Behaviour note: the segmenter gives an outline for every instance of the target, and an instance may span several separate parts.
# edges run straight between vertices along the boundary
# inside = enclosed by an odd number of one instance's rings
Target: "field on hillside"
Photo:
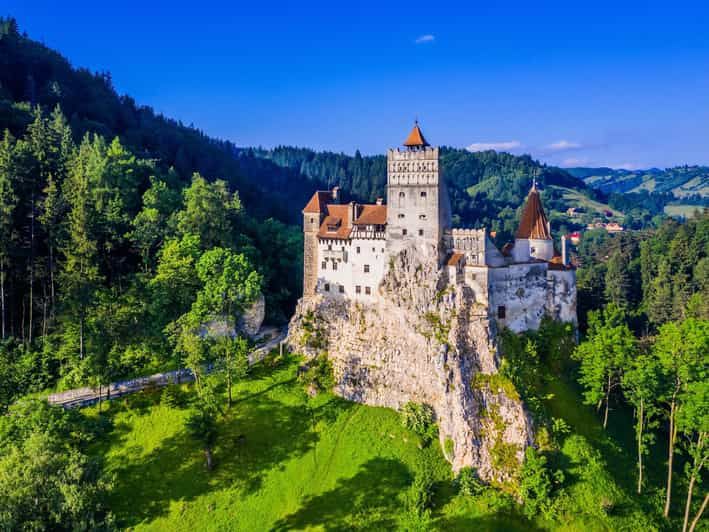
[[[701,212],[702,207],[697,205],[675,204],[677,205],[666,205],[664,209],[665,214],[675,217],[680,217],[691,218],[697,210]]]
[[[595,213],[603,216],[604,211],[611,211],[615,217],[624,217],[623,213],[617,210],[613,209],[608,205],[592,199],[575,190],[569,188],[553,186],[563,192],[563,198],[567,203],[569,207],[583,207],[589,213]]]
[[[550,523],[527,521],[514,501],[489,487],[477,498],[458,494],[448,465],[437,443],[425,448],[417,435],[403,428],[398,414],[390,409],[368,407],[325,394],[310,399],[295,378],[298,363],[293,361],[277,369],[261,367],[238,387],[237,400],[221,424],[215,453],[216,469],[206,472],[202,450],[185,432],[186,408],[161,405],[160,391],[140,394],[112,402],[103,413],[114,424],[106,439],[94,445],[93,452],[105,456],[108,470],[116,476],[110,504],[121,527],[136,530],[368,530],[403,529],[407,520],[404,498],[418,464],[426,460],[436,478],[432,528],[439,530],[533,530],[549,528]],[[613,530],[623,526],[630,530],[642,510],[628,493],[632,491],[633,461],[610,437],[602,432],[593,412],[579,405],[578,394],[561,381],[550,384],[548,406],[555,416],[564,416],[575,432],[583,432],[605,455],[609,453],[625,466],[598,474],[600,480],[585,477],[583,460],[570,437],[561,450],[567,472],[568,496],[583,499],[588,513],[572,512],[564,517],[563,530]],[[608,513],[603,505],[607,492],[622,505]],[[613,421],[620,427],[630,426],[620,412]],[[186,400],[194,392],[187,386],[183,392]]]

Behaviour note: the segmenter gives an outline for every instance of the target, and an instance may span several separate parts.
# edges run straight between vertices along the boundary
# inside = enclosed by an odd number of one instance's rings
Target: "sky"
[[[20,29],[66,56],[74,65],[111,73],[115,89],[160,112],[241,146],[297,145],[323,150],[379,154],[402,143],[416,117],[430,143],[474,150],[491,149],[530,154],[541,161],[560,166],[606,166],[631,169],[709,163],[709,1],[643,1],[567,0],[563,2],[536,0],[430,2],[305,2],[235,1],[165,2],[149,0],[113,2],[0,0],[0,15],[17,17]]]

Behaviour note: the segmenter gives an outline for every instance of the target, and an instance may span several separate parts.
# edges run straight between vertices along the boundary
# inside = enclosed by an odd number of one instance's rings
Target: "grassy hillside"
[[[579,504],[560,503],[561,520],[528,522],[512,499],[488,487],[475,497],[457,493],[452,474],[437,444],[425,448],[418,436],[403,428],[397,412],[348,402],[328,394],[309,399],[295,379],[297,362],[273,370],[263,366],[238,387],[237,402],[220,424],[215,471],[207,473],[201,449],[184,433],[185,408],[162,405],[159,392],[142,394],[111,403],[106,415],[114,425],[105,441],[95,444],[94,453],[105,456],[108,470],[116,476],[110,503],[120,526],[137,530],[375,530],[403,528],[408,521],[404,498],[419,464],[426,462],[433,473],[435,490],[431,528],[437,530],[608,530],[631,529],[637,521],[644,527],[643,509],[632,495],[633,479],[632,456],[623,450],[631,421],[624,412],[615,413],[609,434],[603,432],[593,412],[580,404],[579,396],[573,387],[558,378],[548,382],[546,406],[555,417],[565,418],[574,434],[583,434],[592,445],[587,446],[575,436],[568,437],[561,449],[559,466],[565,470],[565,497]],[[589,476],[588,453],[599,453],[596,459],[613,467],[600,466]],[[186,387],[185,398],[193,393]]]
[[[588,185],[607,193],[617,192],[622,193],[644,191],[662,193],[670,193],[679,198],[696,197],[705,198],[709,197],[709,167],[703,166],[686,166],[686,165],[667,169],[629,170],[605,168],[573,168],[567,169],[569,173],[583,180]]]

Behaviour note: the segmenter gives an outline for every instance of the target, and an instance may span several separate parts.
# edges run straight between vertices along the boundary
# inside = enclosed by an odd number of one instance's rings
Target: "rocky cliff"
[[[325,350],[333,364],[337,384],[335,391],[345,398],[367,404],[397,408],[410,401],[429,404],[434,408],[439,426],[440,439],[455,470],[468,465],[476,468],[482,479],[506,482],[514,477],[523,458],[524,447],[533,441],[531,419],[516,394],[504,391],[496,377],[500,361],[496,349],[494,324],[489,321],[485,309],[476,303],[469,287],[449,285],[443,270],[439,269],[434,252],[408,247],[391,258],[375,304],[367,305],[333,297],[311,296],[301,299],[290,325],[288,341],[293,350],[313,356]]]

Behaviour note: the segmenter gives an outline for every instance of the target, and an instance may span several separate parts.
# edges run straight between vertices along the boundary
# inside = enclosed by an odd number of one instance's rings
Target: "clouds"
[[[432,34],[425,34],[420,36],[415,40],[416,45],[417,44],[422,44],[431,43],[435,41],[435,36]]]
[[[473,152],[477,152],[489,150],[502,151],[509,151],[517,149],[522,147],[522,144],[516,140],[511,141],[493,142],[483,142],[473,143],[466,147],[467,150]]]
[[[562,139],[547,145],[543,148],[547,151],[552,152],[560,152],[573,150],[580,149],[583,147],[580,143],[572,141]]]

